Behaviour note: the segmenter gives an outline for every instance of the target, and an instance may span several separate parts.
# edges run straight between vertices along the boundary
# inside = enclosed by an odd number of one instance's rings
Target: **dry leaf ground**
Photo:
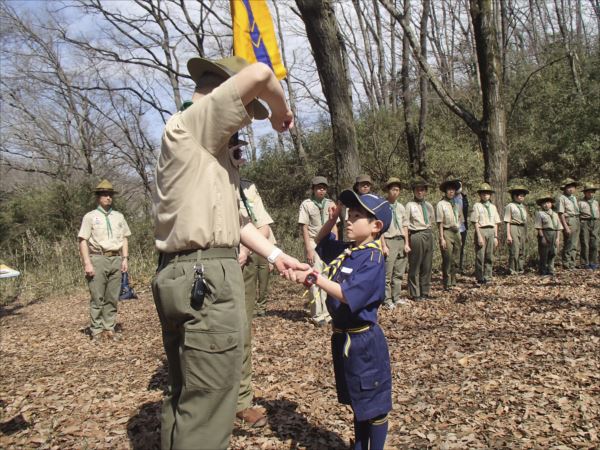
[[[380,313],[382,326],[388,338],[392,359],[394,383],[394,409],[390,417],[388,448],[508,448],[556,449],[599,448],[600,424],[600,274],[578,271],[543,280],[534,275],[497,279],[495,284],[478,290],[470,278],[462,278],[462,290],[450,293],[437,292],[439,299]],[[1,308],[0,448],[118,448],[158,449],[160,399],[166,378],[159,326],[149,291],[141,289],[139,301],[122,302],[119,315],[123,341],[93,346],[83,332],[87,322],[87,294],[83,290],[73,295],[47,298],[27,306],[14,304]],[[329,351],[329,331],[311,326],[302,311],[302,288],[276,280],[273,284],[267,316],[253,320],[256,399],[268,412],[269,426],[255,431],[238,424],[232,439],[232,449],[347,449],[352,435],[352,411],[336,402]]]

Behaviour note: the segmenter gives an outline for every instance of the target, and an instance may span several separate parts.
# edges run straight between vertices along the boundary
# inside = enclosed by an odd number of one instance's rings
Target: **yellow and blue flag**
[[[271,67],[279,81],[288,75],[282,61],[277,42],[273,23],[266,0],[231,0],[231,8],[233,23],[233,43],[234,55],[242,57],[249,62],[262,62]]]

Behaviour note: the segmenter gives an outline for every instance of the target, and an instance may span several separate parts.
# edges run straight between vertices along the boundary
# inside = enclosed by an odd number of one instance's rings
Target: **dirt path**
[[[390,417],[389,448],[598,448],[600,430],[600,274],[580,271],[548,280],[531,275],[511,279],[499,277],[497,284],[478,289],[465,278],[462,291],[440,296],[438,300],[380,313],[382,326],[388,338],[392,359],[394,383],[394,409]],[[87,323],[87,294],[82,291],[75,295],[50,298],[22,307],[16,304],[0,310],[1,315],[0,448],[131,448],[143,450],[158,448],[160,398],[166,377],[158,322],[149,291],[141,292],[140,301],[122,302],[118,320],[123,326],[122,341],[93,346],[82,331]],[[254,320],[254,357],[257,400],[268,412],[269,427],[257,431],[237,426],[232,440],[232,449],[346,449],[352,436],[352,411],[336,403],[329,352],[329,331],[310,326],[301,310],[301,288],[275,281],[267,316]]]

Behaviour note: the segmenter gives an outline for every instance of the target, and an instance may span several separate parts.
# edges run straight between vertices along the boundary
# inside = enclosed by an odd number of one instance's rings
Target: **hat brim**
[[[528,195],[530,191],[526,189],[513,189],[508,191],[511,195],[515,194],[522,193],[526,195]]]
[[[477,193],[495,193],[495,190],[491,189],[485,189],[481,190],[477,190]]]
[[[447,187],[453,187],[455,191],[459,190],[461,186],[461,184],[459,180],[449,180],[441,183],[439,187],[441,192],[447,192],[445,191],[449,188]]]
[[[103,192],[107,192],[113,194],[118,194],[119,192],[112,189],[95,189],[94,192],[95,194],[99,194]]]
[[[541,198],[536,200],[536,204],[540,205],[548,201],[549,201],[554,204],[555,203],[555,199],[551,197],[547,197],[545,198]]]
[[[563,190],[570,186],[574,186],[576,187],[581,186],[581,183],[575,181],[575,182],[568,183],[561,186],[561,190],[562,188]]]
[[[402,189],[402,183],[398,181],[394,181],[392,182],[386,183],[384,187],[387,191],[390,187],[391,186],[395,185]]]
[[[188,71],[195,84],[198,85],[201,78],[204,74],[209,73],[222,77],[224,81],[236,74],[226,67],[202,57],[194,57],[188,60],[187,65]],[[252,116],[258,120],[263,120],[269,118],[269,110],[257,99],[250,101],[249,108]]]

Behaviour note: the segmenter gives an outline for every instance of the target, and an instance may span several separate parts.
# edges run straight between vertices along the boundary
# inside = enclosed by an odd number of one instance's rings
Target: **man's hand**
[[[274,130],[278,132],[283,132],[288,130],[293,127],[294,124],[293,115],[290,109],[286,109],[285,111],[279,112],[273,111],[269,119],[271,123]]]
[[[244,267],[248,262],[248,258],[250,254],[249,248],[242,246],[241,245],[240,250],[238,257],[238,262],[240,266],[240,267]]]
[[[312,269],[306,270],[298,270],[288,269],[285,275],[284,276],[288,279],[297,283],[304,283],[304,282],[309,274],[312,273]]]
[[[443,239],[440,239],[440,247],[444,250],[446,250],[447,246],[447,244],[445,240],[445,239],[441,238]]]
[[[95,275],[95,271],[93,266],[90,261],[90,263],[85,263],[84,266],[84,270],[87,278],[93,278]]]
[[[284,253],[277,257],[274,264],[279,273],[284,277],[289,279],[289,271],[288,269],[304,271],[310,271],[312,267],[307,264],[300,262],[296,259]]]
[[[122,258],[121,265],[121,272],[124,273],[128,272],[128,259],[126,258]]]
[[[571,235],[571,231],[569,226],[566,226],[564,230],[567,235],[569,236]]]

